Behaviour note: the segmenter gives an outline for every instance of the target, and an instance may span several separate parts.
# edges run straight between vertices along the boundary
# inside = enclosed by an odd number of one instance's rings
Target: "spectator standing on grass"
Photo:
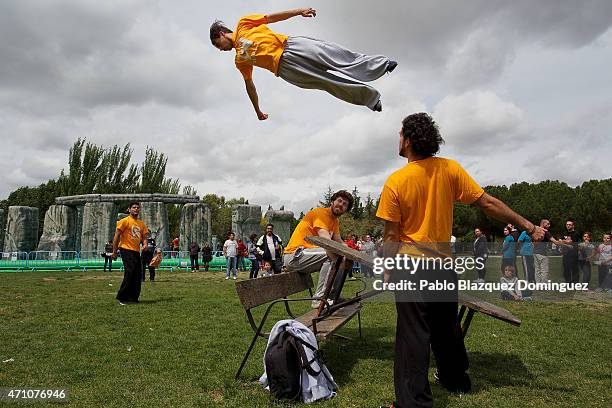
[[[175,237],[172,242],[172,250],[178,254],[175,254],[175,257],[178,257],[179,245],[179,237]]]
[[[501,271],[503,275],[506,265],[512,265],[516,269],[516,243],[514,238],[512,232],[511,226],[506,226],[503,231],[505,236],[502,247],[502,256]]]
[[[238,239],[237,242],[237,268],[239,272],[243,272],[246,270],[244,260],[245,257],[248,256],[247,252],[247,248],[242,239]]]
[[[202,263],[205,270],[206,271],[210,270],[209,269],[210,262],[212,261],[212,251],[210,245],[206,241],[201,248],[202,254]]]
[[[199,270],[198,257],[200,251],[200,247],[196,241],[195,241],[193,242],[192,242],[189,248],[189,252],[191,268],[191,271]]]
[[[582,273],[582,283],[586,283],[588,288],[591,278],[591,258],[593,254],[595,247],[591,242],[591,232],[584,232],[582,238],[582,242],[578,244],[578,258],[579,268]]]
[[[477,282],[481,283],[485,282],[486,266],[486,261],[488,257],[488,242],[486,236],[482,232],[481,228],[478,227],[474,229],[475,237],[473,252],[475,258],[479,259],[482,262],[476,263],[477,278]]]
[[[562,236],[561,243],[563,271],[564,278],[567,283],[577,283],[580,281],[579,276],[578,253],[578,245],[580,241],[580,235],[575,230],[575,223],[572,219],[566,221],[566,229]]]
[[[548,250],[551,242],[557,245],[561,245],[561,242],[554,238],[549,232],[551,225],[550,221],[547,219],[542,219],[540,222],[540,226],[544,231],[544,237],[541,242],[534,243],[534,255],[535,277],[537,283],[546,283],[549,279],[549,267]]]
[[[129,206],[129,215],[117,222],[117,225],[113,241],[113,259],[117,258],[117,250],[119,250],[124,267],[124,277],[116,297],[120,305],[124,305],[129,302],[138,303],[141,290],[141,282],[142,268],[140,252],[141,245],[146,245],[146,237],[149,231],[144,222],[138,218],[140,211],[140,202],[132,202]]]
[[[108,264],[109,272],[112,272],[112,263],[113,259],[112,255],[113,251],[113,241],[109,240],[104,249],[104,253],[103,255],[105,260],[104,267],[104,271],[106,271],[106,268]]]
[[[233,274],[233,279],[236,280],[237,270],[237,247],[238,245],[235,239],[235,233],[230,233],[228,237],[223,246],[223,253],[227,261],[226,280],[229,280],[231,272]]]
[[[594,254],[592,255],[598,266],[598,286],[597,291],[608,291],[612,290],[612,234],[608,233],[604,233],[602,238],[603,242],[599,245],[597,247]]]
[[[370,257],[370,258],[374,257],[375,249],[376,247],[370,235],[366,235],[362,244],[360,247],[360,251],[364,252],[366,256]],[[373,271],[371,267],[365,265],[361,265],[362,271],[364,277],[374,277]]]
[[[520,246],[519,252],[521,256],[522,263],[524,271],[525,280],[530,283],[535,283],[535,269],[533,251],[533,243],[531,238],[526,231],[522,231],[518,239]],[[531,300],[532,296],[532,290],[525,289],[522,294],[524,300]]]
[[[149,272],[150,282],[154,282],[155,278],[155,274],[156,268],[150,265],[154,255],[156,246],[156,240],[149,234],[146,241],[146,246],[143,248],[141,256],[142,258],[142,281],[144,282],[146,279],[146,274],[147,268]]]
[[[282,272],[282,239],[273,232],[274,228],[273,224],[266,224],[265,233],[262,237],[260,237],[256,244],[258,253],[261,259],[270,263],[275,275]]]
[[[257,248],[257,234],[253,233],[249,238],[249,243],[248,241],[247,247],[248,257],[251,263],[251,269],[249,279],[257,278],[257,276],[259,269],[259,256]]]

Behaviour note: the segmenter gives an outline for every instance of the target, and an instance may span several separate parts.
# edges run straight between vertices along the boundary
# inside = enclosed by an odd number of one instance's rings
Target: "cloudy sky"
[[[282,205],[297,212],[314,207],[329,184],[333,189],[359,187],[360,192],[378,194],[388,174],[405,163],[396,155],[401,118],[418,110],[432,113],[447,141],[440,154],[460,161],[482,185],[557,179],[575,185],[585,180],[612,176],[612,1],[578,1],[548,0],[383,1],[351,0],[297,2],[287,1],[65,0],[7,0],[0,3],[0,199],[22,185],[35,185],[57,176],[66,165],[68,149],[78,136],[102,145],[133,143],[135,160],[140,161],[148,144],[169,156],[167,174],[195,187],[200,195],[214,193],[231,197],[242,196],[265,207]],[[326,39],[363,53],[388,55],[400,63],[396,71],[372,83],[382,93],[383,113],[340,102],[324,92],[301,90],[258,68],[254,74],[262,109],[270,115],[268,121],[259,122],[245,93],[243,79],[233,64],[233,53],[221,53],[210,44],[208,30],[213,19],[221,19],[233,28],[239,16],[309,6],[319,11],[315,19],[297,17],[270,27],[281,33]]]

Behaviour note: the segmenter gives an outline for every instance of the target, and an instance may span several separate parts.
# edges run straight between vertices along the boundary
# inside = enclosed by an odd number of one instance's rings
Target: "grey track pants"
[[[332,74],[328,70],[339,72],[358,81],[372,81],[379,78],[386,73],[390,60],[385,56],[370,56],[353,52],[337,44],[306,37],[289,37],[280,62],[278,74],[282,79],[301,88],[323,90],[340,99],[353,104],[367,106],[372,110],[380,98],[380,93],[373,87]]]
[[[312,248],[298,249],[295,253],[285,254],[283,259],[289,273],[290,272],[309,273],[320,272],[319,279],[314,297],[319,298],[323,296],[331,265],[324,248],[316,248]]]

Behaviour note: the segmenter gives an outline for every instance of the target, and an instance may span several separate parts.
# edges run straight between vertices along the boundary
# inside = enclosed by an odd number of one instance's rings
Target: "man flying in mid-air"
[[[252,79],[252,70],[254,65],[268,70],[290,83],[302,88],[324,90],[336,97],[352,104],[363,105],[375,111],[382,111],[380,93],[375,89],[362,83],[334,75],[329,70],[338,72],[360,81],[372,81],[395,69],[398,63],[383,56],[370,56],[353,52],[336,44],[306,37],[290,37],[276,33],[269,29],[266,24],[282,21],[295,16],[316,17],[316,11],[310,7],[265,15],[259,14],[244,16],[238,22],[235,32],[231,31],[220,21],[215,21],[210,28],[210,38],[213,45],[222,51],[236,50],[235,65],[244,77],[247,93],[260,120],[268,119],[268,115],[260,110],[257,92]]]

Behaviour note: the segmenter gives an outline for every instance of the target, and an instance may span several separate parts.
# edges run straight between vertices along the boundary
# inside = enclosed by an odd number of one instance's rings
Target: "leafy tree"
[[[331,197],[333,196],[333,192],[330,185],[328,185],[328,189],[327,190],[324,194],[322,200],[319,201],[319,206],[324,207],[329,207],[331,204]]]
[[[351,193],[353,198],[353,206],[351,210],[351,214],[354,219],[360,219],[363,217],[364,209],[362,205],[361,200],[357,186],[354,186],[354,188]]]

